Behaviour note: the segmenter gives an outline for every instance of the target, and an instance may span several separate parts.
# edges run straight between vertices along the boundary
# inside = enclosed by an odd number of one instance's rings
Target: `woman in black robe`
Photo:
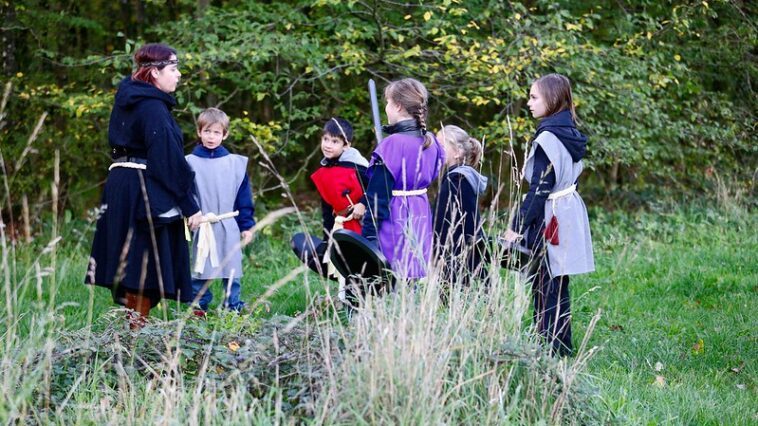
[[[162,44],[146,44],[134,54],[137,70],[119,84],[109,124],[109,142],[113,159],[102,198],[102,214],[97,222],[86,283],[111,288],[115,302],[135,311],[131,327],[140,328],[152,308],[163,298],[190,303],[192,295],[188,248],[183,217],[187,217],[189,227],[196,228],[202,215],[193,196],[194,174],[184,157],[182,132],[170,113],[177,101],[169,94],[174,92],[181,76],[175,49]]]

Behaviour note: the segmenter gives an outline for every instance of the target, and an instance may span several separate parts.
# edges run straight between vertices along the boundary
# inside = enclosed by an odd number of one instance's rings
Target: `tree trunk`
[[[210,0],[198,0],[197,5],[197,16],[202,16],[207,8],[210,4]]]
[[[2,30],[0,30],[0,43],[2,43],[2,68],[3,76],[9,77],[17,72],[17,66],[15,58],[16,43],[14,31],[13,27],[16,23],[15,9],[11,2],[0,2],[0,9],[2,16]]]

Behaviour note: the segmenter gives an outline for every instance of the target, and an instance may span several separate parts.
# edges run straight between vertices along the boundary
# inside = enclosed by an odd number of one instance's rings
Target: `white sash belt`
[[[555,200],[572,194],[576,191],[576,184],[574,184],[562,190],[551,193],[548,197],[548,200],[552,200],[552,212],[554,216],[556,215],[555,204]]]
[[[215,216],[215,213],[208,213],[203,216],[198,232],[198,237],[197,252],[194,270],[196,273],[203,274],[205,267],[206,259],[210,258],[210,263],[213,268],[217,267],[219,263],[215,236],[213,231],[212,224],[222,220],[238,216],[239,211],[235,211]]]
[[[109,167],[109,171],[113,169],[114,168],[118,168],[118,167],[134,169],[146,170],[146,166],[147,165],[138,163],[132,162],[113,162]]]
[[[576,192],[576,184],[574,184],[562,190],[554,192],[549,194],[548,199],[550,200],[554,200],[571,194],[575,192]]]
[[[327,264],[327,275],[330,277],[336,277],[338,281],[338,298],[344,302],[346,293],[346,279],[341,275],[332,262],[329,256],[331,250],[326,250],[322,263]],[[354,219],[352,213],[346,217],[338,215],[334,217],[334,224],[331,232],[341,229],[344,229],[344,223]]]
[[[424,189],[410,190],[393,190],[392,192],[392,196],[400,196],[404,197],[422,195],[427,193],[427,188],[422,188]]]

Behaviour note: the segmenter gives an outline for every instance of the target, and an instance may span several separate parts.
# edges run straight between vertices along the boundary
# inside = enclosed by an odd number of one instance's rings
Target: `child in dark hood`
[[[537,79],[531,86],[528,105],[534,117],[540,119],[522,175],[529,183],[529,190],[511,226],[504,237],[507,242],[521,241],[527,248],[532,250],[537,271],[533,281],[534,319],[539,332],[547,339],[553,353],[568,355],[573,352],[571,337],[571,318],[569,292],[569,276],[594,271],[594,262],[587,210],[581,197],[576,190],[578,179],[583,169],[582,159],[585,155],[587,139],[577,129],[570,82],[564,75],[550,74]]]
[[[479,141],[471,137],[459,126],[447,125],[437,133],[437,137],[444,147],[448,170],[442,181],[436,205],[434,217],[434,246],[437,260],[443,263],[443,275],[448,282],[468,285],[473,277],[483,278],[487,272],[484,266],[482,252],[475,249],[480,246],[484,236],[478,203],[487,186],[487,178],[481,175],[474,167],[479,163],[483,148]],[[460,277],[456,271],[466,271]]]

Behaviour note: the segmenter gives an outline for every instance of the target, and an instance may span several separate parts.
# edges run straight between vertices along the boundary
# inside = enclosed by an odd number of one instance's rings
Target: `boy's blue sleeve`
[[[379,226],[382,221],[389,218],[389,207],[392,196],[392,189],[394,186],[394,180],[390,172],[383,163],[375,163],[372,167],[372,173],[365,193],[360,202],[366,206],[367,210],[362,222],[362,235],[369,240],[376,240]]]
[[[240,231],[245,231],[250,229],[255,225],[254,214],[254,204],[252,196],[252,191],[250,186],[249,177],[246,173],[238,190],[233,209],[239,211],[239,215],[235,217],[237,223]]]

